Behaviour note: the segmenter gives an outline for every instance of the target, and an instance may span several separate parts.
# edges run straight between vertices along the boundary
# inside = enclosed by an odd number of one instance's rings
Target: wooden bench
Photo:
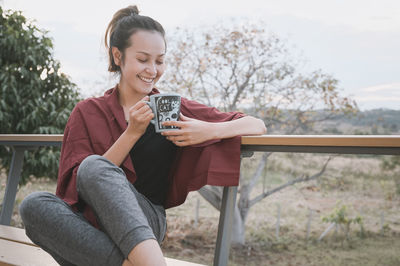
[[[265,135],[263,136],[243,136],[241,149],[243,157],[251,156],[254,151],[269,152],[290,152],[315,153],[360,154],[375,154],[400,155],[400,135],[296,135]],[[10,221],[22,164],[24,151],[33,147],[42,146],[60,146],[62,141],[62,135],[0,135],[0,145],[10,146],[14,149],[13,160],[7,182],[6,191],[0,216],[0,224],[8,225]],[[31,243],[25,235],[23,230],[1,226],[0,241],[0,263],[24,265],[36,265],[35,260],[43,261],[38,265],[44,265],[45,258],[49,258],[48,254]],[[214,260],[214,265],[223,266],[228,264],[231,231],[233,222],[233,213],[236,200],[237,187],[224,187]],[[197,265],[171,259],[167,259],[168,265]],[[18,259],[23,260],[20,264]]]
[[[47,253],[33,243],[31,241],[25,234],[25,230],[9,226],[0,225],[0,265],[9,265],[52,266],[58,265],[58,263]],[[165,258],[168,266],[201,266],[201,264],[197,264],[174,259],[169,258]]]

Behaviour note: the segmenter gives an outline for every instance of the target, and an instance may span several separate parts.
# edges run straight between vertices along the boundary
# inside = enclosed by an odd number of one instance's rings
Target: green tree
[[[79,99],[79,95],[75,84],[70,81],[68,76],[60,71],[60,63],[54,59],[52,54],[53,46],[52,41],[47,35],[47,31],[37,28],[32,21],[27,20],[20,11],[3,10],[0,6],[0,127],[0,134],[62,134],[70,113]],[[49,148],[42,148],[32,151],[26,152],[22,176],[22,182],[31,174],[39,177],[44,175],[55,179],[57,175],[59,152],[59,148],[51,147]],[[11,150],[3,145],[0,149],[1,165],[8,169],[11,159]]]

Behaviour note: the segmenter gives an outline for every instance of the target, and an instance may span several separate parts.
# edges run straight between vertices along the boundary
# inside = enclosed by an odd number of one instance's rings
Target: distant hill
[[[382,109],[375,109],[373,110],[361,111],[353,115],[341,115],[329,120],[321,122],[315,125],[315,133],[328,134],[400,134],[400,110]]]

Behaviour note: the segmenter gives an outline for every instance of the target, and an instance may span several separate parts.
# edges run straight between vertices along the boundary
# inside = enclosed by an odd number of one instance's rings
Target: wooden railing
[[[261,136],[243,136],[241,149],[243,157],[251,156],[253,152],[286,152],[319,153],[356,154],[371,154],[400,155],[400,135],[265,135]],[[4,145],[12,147],[13,151],[13,157],[7,181],[6,189],[0,216],[0,224],[10,224],[14,203],[23,162],[23,156],[25,150],[40,146],[60,146],[62,142],[62,135],[5,135],[0,134],[0,145]],[[214,265],[227,265],[228,261],[230,245],[230,239],[233,222],[233,215],[237,192],[237,187],[224,187],[224,191],[223,196],[219,221],[218,233],[214,261]]]

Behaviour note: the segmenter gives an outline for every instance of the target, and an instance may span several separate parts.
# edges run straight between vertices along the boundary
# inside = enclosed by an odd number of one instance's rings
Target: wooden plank
[[[43,266],[53,266],[58,265],[56,261],[47,253],[40,248],[35,246],[27,245],[11,241],[0,239],[0,262],[11,265],[28,265],[35,266],[33,265]]]
[[[16,242],[29,245],[36,246],[26,235],[24,229],[16,228],[11,226],[1,225],[0,226],[0,239],[2,239]]]
[[[400,147],[400,135],[264,135],[260,136],[242,136],[242,145],[278,145],[301,146],[327,146],[372,147]],[[62,142],[63,134],[53,135],[25,134],[0,134],[0,141],[15,141],[26,142],[30,141],[57,142]]]
[[[46,252],[40,248],[36,246],[28,245],[2,239],[0,239],[0,265],[18,265],[23,266],[27,265],[32,266],[38,265],[39,266],[53,266],[58,265],[56,261]],[[169,258],[165,258],[167,266],[204,266],[204,265],[173,259]]]
[[[43,252],[37,252],[36,250],[40,248],[35,245],[26,235],[24,229],[17,228],[10,226],[0,225],[0,240],[2,240],[10,242],[14,242],[18,246],[4,242],[0,242],[0,263],[8,263],[4,265],[34,265],[37,256],[44,257]],[[183,261],[170,258],[165,258],[168,266],[199,266],[202,264],[199,264]],[[30,257],[25,258],[26,264],[19,264],[20,260],[17,261],[13,260],[16,254],[27,256],[23,252],[27,249],[23,246],[30,246],[35,248],[34,250],[28,249]],[[12,256],[8,255],[8,248],[13,248],[17,249],[13,251]],[[49,256],[46,252],[46,256]],[[33,260],[31,262],[30,258]],[[53,265],[52,263],[48,265]]]
[[[400,147],[400,135],[264,135],[260,136],[242,136],[242,145],[273,145],[314,146],[342,146],[375,147]],[[25,141],[62,142],[63,134],[46,135],[32,134],[0,134],[0,141],[19,141],[23,142]]]
[[[51,134],[47,135],[41,134],[0,134],[0,141],[22,141],[20,142],[27,141],[45,141],[43,142],[50,141],[57,141],[62,142],[63,136],[62,134]]]
[[[317,146],[352,147],[391,147],[400,148],[400,135],[264,135],[260,136],[242,136],[242,145],[266,145],[301,146]]]
[[[167,266],[206,266],[202,264],[193,263],[185,261],[173,259],[171,258],[165,258]]]

